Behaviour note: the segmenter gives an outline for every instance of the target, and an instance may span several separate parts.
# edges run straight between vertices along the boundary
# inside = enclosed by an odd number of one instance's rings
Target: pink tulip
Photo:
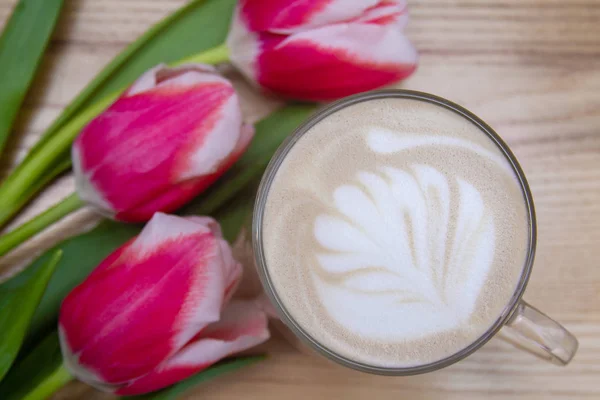
[[[72,155],[78,194],[82,199],[95,206],[105,214],[123,221],[146,221],[157,211],[167,212],[178,208],[203,191],[224,173],[241,156],[253,137],[253,128],[243,123],[238,98],[230,82],[217,74],[211,66],[192,64],[175,68],[159,66],[145,73],[117,100],[104,112],[87,125],[73,144]]]
[[[292,98],[307,100],[330,100],[383,86],[407,77],[416,69],[417,52],[404,34],[403,29],[408,19],[405,0],[240,0],[234,18],[227,41],[231,54],[231,61],[251,80],[270,91]]]
[[[66,366],[75,377],[99,389],[125,395],[146,393],[172,384],[204,369],[223,358],[261,343],[268,339],[267,318],[256,302],[237,300],[229,301],[241,277],[242,266],[233,259],[230,247],[222,237],[218,223],[209,217],[180,217],[157,213],[138,236],[108,256],[83,283],[74,289],[65,299],[60,310],[59,329],[62,350]]]

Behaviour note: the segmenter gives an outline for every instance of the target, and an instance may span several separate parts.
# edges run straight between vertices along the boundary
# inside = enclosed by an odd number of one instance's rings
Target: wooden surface
[[[538,215],[538,249],[534,271],[525,298],[572,329],[580,341],[580,350],[572,364],[565,368],[550,365],[495,339],[466,360],[441,371],[421,376],[401,378],[378,377],[350,371],[299,353],[278,336],[267,345],[272,357],[263,363],[205,385],[188,395],[189,399],[362,399],[600,399],[600,0],[460,0],[412,0],[409,34],[422,54],[419,71],[401,86],[431,92],[466,106],[489,123],[503,136],[519,159],[532,187]],[[102,66],[153,23],[183,4],[185,0],[66,0],[67,7],[43,65],[43,69],[19,119],[17,139],[10,142],[11,159],[0,167],[3,172],[22,156],[48,124]],[[26,211],[34,214],[73,189],[71,177],[65,177]],[[44,237],[40,243],[49,244],[82,227],[94,218],[85,212]],[[107,397],[74,383],[56,395],[55,399],[103,399]],[[8,15],[16,0],[0,0],[0,26]],[[19,257],[3,260],[4,271],[19,267]]]

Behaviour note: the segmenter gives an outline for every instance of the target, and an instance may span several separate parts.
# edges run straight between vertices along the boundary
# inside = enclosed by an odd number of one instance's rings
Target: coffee
[[[291,148],[276,173],[268,192],[262,223],[262,244],[267,270],[274,289],[288,313],[305,332],[320,344],[349,359],[372,366],[401,368],[429,364],[457,353],[481,337],[500,317],[515,292],[525,266],[530,238],[530,220],[521,184],[509,160],[494,140],[469,120],[455,112],[435,104],[413,99],[388,98],[366,101],[348,106],[328,116],[309,129]]]

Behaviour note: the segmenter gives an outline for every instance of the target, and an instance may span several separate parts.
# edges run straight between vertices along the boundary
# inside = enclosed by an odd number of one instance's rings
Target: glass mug
[[[484,122],[468,110],[447,100],[430,94],[413,91],[392,89],[363,93],[340,100],[321,109],[293,132],[279,148],[270,162],[259,186],[252,219],[252,249],[259,276],[265,291],[281,320],[299,341],[324,356],[340,364],[360,371],[383,375],[410,375],[430,372],[450,365],[466,357],[477,350],[496,335],[533,354],[559,365],[565,365],[569,363],[577,351],[578,345],[577,339],[561,325],[527,303],[522,299],[533,265],[536,243],[536,224],[534,206],[530,190],[523,172],[516,159],[508,147],[496,133]],[[430,103],[454,112],[471,122],[492,139],[506,156],[513,168],[524,194],[529,220],[529,246],[525,265],[516,289],[509,302],[499,317],[482,336],[461,351],[438,361],[412,367],[392,368],[369,365],[350,359],[333,351],[308,334],[294,319],[291,313],[285,308],[272,283],[266,264],[262,240],[262,228],[264,211],[270,188],[279,167],[290,150],[302,135],[311,129],[314,125],[343,108],[362,102],[386,98],[396,98],[417,100]]]

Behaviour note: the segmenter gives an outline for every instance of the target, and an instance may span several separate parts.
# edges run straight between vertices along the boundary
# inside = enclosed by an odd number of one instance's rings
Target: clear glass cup
[[[365,372],[386,375],[409,375],[430,372],[450,365],[470,355],[496,335],[542,358],[559,365],[565,365],[569,363],[577,351],[578,345],[577,339],[561,325],[524,301],[522,297],[532,270],[536,245],[536,223],[534,206],[530,190],[523,172],[514,155],[494,130],[474,114],[462,107],[445,99],[421,92],[394,89],[369,92],[349,97],[328,105],[310,118],[292,134],[287,139],[280,147],[269,164],[259,187],[252,220],[252,246],[259,276],[267,295],[281,320],[300,341],[324,356],[342,365]],[[514,294],[502,313],[484,334],[464,349],[442,360],[419,366],[400,368],[390,368],[374,366],[358,362],[338,354],[325,346],[302,329],[282,303],[271,281],[266,264],[262,241],[262,227],[264,210],[270,187],[281,163],[299,138],[321,120],[346,107],[357,103],[384,98],[403,98],[427,102],[457,113],[478,127],[494,141],[510,162],[522,186],[530,221],[529,232],[529,247],[526,263]]]

